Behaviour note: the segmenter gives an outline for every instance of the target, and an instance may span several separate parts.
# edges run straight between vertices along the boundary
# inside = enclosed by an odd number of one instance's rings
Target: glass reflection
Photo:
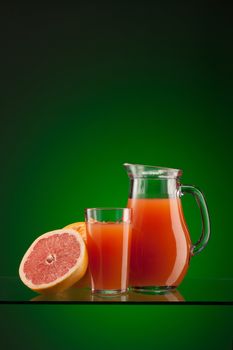
[[[42,301],[53,302],[67,302],[92,302],[96,303],[101,302],[101,303],[116,302],[131,302],[135,303],[150,302],[184,302],[185,300],[184,298],[178,290],[171,291],[158,294],[147,294],[136,292],[128,291],[130,292],[122,294],[111,296],[106,296],[94,294],[93,295],[90,289],[86,289],[76,288],[73,287],[63,292],[57,294],[45,295],[39,295],[31,299],[32,302],[38,302]]]
[[[185,300],[181,293],[177,290],[172,290],[174,291],[170,291],[157,294],[148,294],[136,292],[129,292],[127,301],[132,302],[179,302],[184,302]]]

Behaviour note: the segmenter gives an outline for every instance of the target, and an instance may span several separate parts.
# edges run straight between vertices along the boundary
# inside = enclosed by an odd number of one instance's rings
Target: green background
[[[158,165],[183,169],[182,183],[197,185],[205,193],[211,217],[212,235],[206,250],[192,260],[187,278],[232,278],[232,229],[231,180],[233,171],[232,158],[232,105],[233,51],[230,44],[232,35],[231,7],[226,4],[209,6],[192,1],[185,5],[178,2],[156,4],[118,2],[114,4],[87,1],[72,6],[22,7],[6,6],[1,9],[2,40],[1,45],[1,174],[1,217],[2,247],[0,276],[16,276],[22,256],[33,240],[40,234],[84,219],[83,212],[85,207],[111,206],[126,206],[129,185],[127,176],[122,166],[124,162]],[[51,345],[62,347],[77,343],[77,349],[100,344],[114,348],[125,347],[183,347],[197,348],[197,342],[218,349],[216,341],[220,339],[227,349],[232,345],[232,308],[223,307],[117,306],[7,306],[2,306],[5,330],[15,321],[13,328],[24,344],[28,339],[25,328],[31,331],[31,342],[36,336],[38,349]],[[201,228],[198,207],[193,199],[186,196],[182,199],[193,242],[197,241]],[[16,340],[3,338],[13,349]],[[23,321],[26,327],[18,326]]]

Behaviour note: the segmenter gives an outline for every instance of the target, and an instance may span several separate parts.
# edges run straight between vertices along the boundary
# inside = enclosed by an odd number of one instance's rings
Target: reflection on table
[[[97,303],[99,302],[103,303],[114,302],[130,302],[134,303],[147,302],[184,302],[185,300],[181,293],[177,290],[156,294],[145,294],[137,292],[128,291],[127,293],[111,296],[102,295],[98,294],[93,294],[90,289],[75,288],[71,288],[63,292],[56,294],[45,295],[41,294],[31,299],[32,302],[48,301],[63,302],[67,301],[72,302],[93,302]]]
[[[0,276],[0,303],[8,302],[27,303],[32,301],[59,302],[85,302],[89,303],[93,302],[100,303],[110,302],[135,303],[154,303],[165,302],[163,303],[181,302],[181,304],[190,303],[226,303],[233,304],[233,278],[223,278],[219,279],[205,278],[186,278],[179,287],[179,290],[163,294],[143,294],[139,292],[135,292],[129,291],[129,293],[113,297],[101,297],[96,295],[92,295],[91,291],[74,285],[72,288],[62,293],[55,295],[39,295],[27,288],[20,280],[18,276]]]

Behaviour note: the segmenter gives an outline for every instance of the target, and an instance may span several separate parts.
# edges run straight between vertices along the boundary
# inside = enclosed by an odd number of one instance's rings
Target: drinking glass
[[[89,266],[91,277],[92,292],[107,295],[123,293],[127,291],[128,283],[128,274],[130,253],[131,233],[131,209],[127,208],[89,208],[85,210],[87,234],[87,244],[89,260]]]

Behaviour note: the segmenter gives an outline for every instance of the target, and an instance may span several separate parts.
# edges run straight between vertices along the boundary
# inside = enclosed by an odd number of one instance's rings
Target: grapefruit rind
[[[54,230],[46,233],[38,237],[31,245],[26,252],[20,264],[19,271],[19,275],[22,281],[26,286],[35,291],[41,293],[54,293],[63,291],[70,287],[81,279],[85,274],[87,269],[88,263],[88,258],[87,249],[85,244],[80,234],[76,231],[72,229],[61,229],[57,230]],[[80,245],[80,255],[75,265],[65,274],[54,281],[49,283],[35,285],[28,279],[26,277],[23,269],[28,257],[31,253],[34,247],[38,241],[44,238],[51,236],[55,234],[61,234],[63,233],[67,233],[74,236],[78,241]]]
[[[72,229],[79,233],[80,233],[80,234],[85,242],[86,242],[86,226],[85,222],[76,222],[72,223],[64,227],[64,229]]]

